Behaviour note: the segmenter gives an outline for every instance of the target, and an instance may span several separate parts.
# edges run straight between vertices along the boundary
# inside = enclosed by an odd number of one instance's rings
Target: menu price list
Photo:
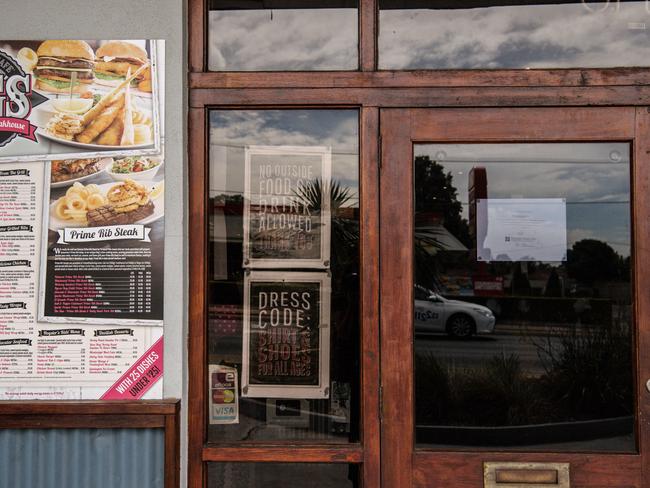
[[[34,358],[32,352],[32,340],[24,337],[19,339],[0,339],[0,377],[10,377],[29,376],[33,374],[34,370]]]
[[[82,315],[90,317],[103,314],[150,314],[152,310],[152,275],[150,271],[133,271],[122,273],[84,275],[78,274],[54,275],[54,314],[67,316]]]
[[[37,209],[42,198],[42,184],[43,166],[36,164],[21,166],[0,165],[0,351],[2,370],[11,362],[11,368],[23,368],[28,366],[23,360],[24,344],[10,343],[33,333],[35,329],[36,282],[37,274],[34,267],[38,260],[38,240],[40,223],[38,218]],[[9,358],[15,352],[16,360],[10,362]],[[19,345],[19,350],[14,349]]]
[[[10,340],[0,340],[0,377],[4,386],[14,380],[28,379],[32,382],[37,379],[49,381],[68,380],[91,381],[97,383],[111,382],[136,362],[146,350],[151,340],[150,328],[142,327],[116,328],[94,327],[79,328],[39,329],[37,334],[29,338],[22,338]]]

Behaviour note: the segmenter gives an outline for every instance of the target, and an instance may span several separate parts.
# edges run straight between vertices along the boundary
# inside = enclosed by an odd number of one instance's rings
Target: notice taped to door
[[[330,256],[330,200],[329,195],[331,164],[331,151],[330,147],[310,146],[247,146],[245,152],[244,248],[244,268],[267,268],[328,268]]]
[[[330,279],[327,273],[311,272],[280,272],[256,271],[247,274],[244,285],[244,329],[243,352],[242,397],[283,398],[329,398],[329,357]]]

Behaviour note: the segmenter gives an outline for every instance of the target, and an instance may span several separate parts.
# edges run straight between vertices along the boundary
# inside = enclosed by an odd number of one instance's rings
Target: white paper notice
[[[566,201],[561,198],[549,198],[547,199],[477,199],[476,219],[477,225],[477,260],[485,262],[496,261],[529,261],[558,262],[565,261],[567,252]]]

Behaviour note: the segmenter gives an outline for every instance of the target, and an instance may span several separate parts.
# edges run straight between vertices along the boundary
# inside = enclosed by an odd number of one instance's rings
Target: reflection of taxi
[[[481,305],[455,300],[450,300],[420,286],[415,286],[414,292],[415,296],[414,308],[415,312],[414,321],[416,332],[445,332],[454,337],[467,338],[474,334],[488,334],[494,332],[495,318],[490,309]]]

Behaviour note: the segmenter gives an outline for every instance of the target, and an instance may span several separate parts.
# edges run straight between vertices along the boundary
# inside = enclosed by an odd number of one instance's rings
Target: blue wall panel
[[[164,430],[158,429],[0,429],[0,488],[164,488]]]

